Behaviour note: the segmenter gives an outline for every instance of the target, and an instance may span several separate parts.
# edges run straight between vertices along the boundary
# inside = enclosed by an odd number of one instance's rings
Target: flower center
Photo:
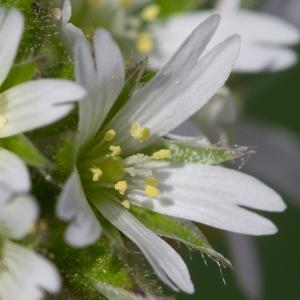
[[[125,198],[129,188],[142,188],[134,186],[136,181],[132,178],[141,178],[144,186],[144,193],[149,197],[154,198],[159,196],[160,192],[158,188],[159,182],[157,178],[153,174],[151,166],[151,162],[170,158],[172,153],[167,149],[161,149],[150,155],[139,153],[123,158],[121,157],[122,149],[120,145],[113,144],[114,139],[118,133],[114,129],[110,129],[105,133],[103,137],[96,146],[96,151],[92,151],[93,155],[84,157],[82,164],[78,162],[80,173],[84,186],[93,189],[108,189],[117,195],[125,209],[130,207],[129,200]],[[130,129],[130,134],[133,139],[141,143],[150,138],[150,130],[136,121],[132,125]]]

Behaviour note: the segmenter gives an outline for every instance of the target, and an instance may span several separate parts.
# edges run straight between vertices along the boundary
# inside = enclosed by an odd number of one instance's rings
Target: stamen
[[[141,153],[137,153],[137,154],[127,157],[124,161],[124,165],[126,166],[130,166],[140,164],[146,163],[151,161],[151,159],[150,157],[146,155]]]
[[[113,129],[108,130],[105,134],[103,139],[108,142],[112,141],[116,135],[116,131]]]
[[[167,149],[163,149],[158,151],[154,153],[153,152],[152,158],[156,160],[162,160],[168,158],[172,157],[171,156],[171,151]]]
[[[141,13],[142,19],[147,22],[152,22],[156,19],[160,12],[160,6],[157,4],[152,4],[145,6]]]
[[[121,203],[124,208],[129,209],[130,209],[130,202],[127,200],[123,200],[125,201],[121,201],[123,202]]]
[[[142,143],[143,142],[148,139],[150,135],[150,131],[149,128],[143,127],[141,127],[140,123],[136,121],[132,124],[130,131],[131,136],[136,140]]]
[[[91,168],[89,169],[92,174],[93,175],[92,180],[95,182],[99,181],[103,173],[101,169],[96,167],[95,168]]]
[[[151,169],[143,168],[139,168],[129,167],[124,169],[126,173],[127,173],[132,177],[140,176],[143,177],[151,177],[152,175],[152,171]]]
[[[115,190],[116,190],[122,195],[124,195],[128,187],[127,181],[118,181],[114,186]]]
[[[121,154],[122,150],[120,146],[116,146],[112,145],[109,147],[109,149],[111,152],[110,156],[115,157],[113,156],[117,156]]]
[[[151,185],[146,185],[145,188],[145,194],[150,197],[152,198],[156,197],[160,194],[159,190],[155,187]]]
[[[147,177],[145,180],[145,185],[149,185],[155,187],[158,185],[158,179],[156,177],[150,176],[151,177]]]
[[[150,33],[148,32],[141,32],[138,36],[136,42],[136,46],[139,53],[144,54],[148,54],[153,50],[154,46],[153,39]]]
[[[2,130],[5,126],[7,122],[7,118],[1,115],[0,116],[0,130]]]

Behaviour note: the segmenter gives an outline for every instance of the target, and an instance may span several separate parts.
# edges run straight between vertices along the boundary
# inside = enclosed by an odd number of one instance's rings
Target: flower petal
[[[70,23],[64,23],[62,22],[60,27],[62,38],[67,49],[70,54],[73,55],[74,48],[78,40],[85,40],[85,36],[82,30],[79,28]]]
[[[229,250],[231,253],[231,260],[233,264],[234,268],[236,281],[247,297],[245,299],[262,299],[262,273],[258,250],[257,249],[253,238],[242,235],[227,233],[226,236],[226,241],[228,242]]]
[[[7,11],[2,8],[0,8],[0,60],[0,85],[2,84],[6,77],[9,72],[15,58],[20,40],[22,35],[24,26],[24,22],[23,17],[21,13],[14,9],[7,10]]]
[[[142,189],[133,190],[129,190],[127,196],[133,203],[154,211],[164,214],[205,224],[215,227],[235,232],[254,235],[274,234],[277,230],[273,223],[253,212],[251,212],[239,206],[255,209],[269,211],[284,211],[285,205],[279,195],[271,189],[254,178],[250,176],[237,171],[217,166],[213,166],[192,164],[185,164],[184,166],[160,167],[158,163],[156,168],[154,168],[154,173],[161,183],[160,187],[161,195],[154,199],[150,199],[145,196]]]
[[[3,101],[4,111],[2,113],[8,122],[3,127],[0,131],[0,137],[6,137],[31,130],[39,127],[47,125],[61,118],[70,112],[74,107],[73,102],[82,98],[85,94],[84,90],[79,86],[71,81],[61,80],[48,80],[37,80],[18,85],[2,93],[1,96]]]
[[[120,50],[108,32],[99,28],[95,33],[94,39],[95,53],[96,71],[90,48],[86,41],[82,40],[78,41],[75,48],[75,57],[77,73],[77,81],[88,89],[88,93],[86,99],[80,103],[79,143],[80,147],[96,134],[116,99],[123,87],[125,75],[124,70],[124,64]]]
[[[55,267],[47,260],[34,252],[23,247],[15,243],[5,240],[3,249],[1,265],[3,266],[0,271],[0,298],[3,300],[38,300],[43,298],[44,291],[55,293],[59,291],[61,283],[60,280],[59,275]]]
[[[258,149],[257,153],[248,160],[244,167],[244,170],[260,178],[267,180],[289,197],[296,205],[300,206],[300,191],[299,187],[300,173],[300,163],[299,159],[300,155],[300,137],[284,128],[252,120],[244,120],[232,125],[233,132],[232,137],[234,142],[240,144],[246,143]]]
[[[233,36],[217,46],[209,53],[199,60],[182,81],[174,81],[170,82],[161,90],[162,82],[157,82],[153,85],[153,93],[139,98],[137,103],[137,98],[133,97],[125,107],[112,121],[112,127],[117,129],[119,134],[115,142],[121,144],[124,152],[129,152],[136,151],[152,143],[158,138],[171,131],[200,109],[219,89],[224,83],[229,75],[235,60],[239,51],[240,40],[238,36]],[[129,137],[129,131],[131,124],[135,121],[139,121],[143,127],[149,128],[151,132],[151,136],[147,141],[142,144],[135,141]],[[157,95],[155,91],[160,91]]]
[[[12,194],[17,193],[27,193],[31,187],[29,174],[24,163],[14,154],[0,147],[0,193],[1,195],[0,200],[0,204],[4,203]]]
[[[266,45],[261,45],[242,43],[241,51],[236,63],[235,70],[237,72],[260,72],[264,71],[266,72],[275,71],[279,71],[288,68],[292,66],[297,62],[298,58],[295,52],[289,48],[285,48],[276,46]]]
[[[157,274],[163,282],[176,291],[179,289],[187,293],[193,293],[194,289],[190,277],[188,270],[182,259],[173,248],[172,248],[165,242],[142,224],[136,219],[126,210],[112,200],[102,200],[95,203],[96,206],[106,219],[107,219],[137,245],[141,250]]]
[[[71,223],[68,227],[65,233],[65,238],[66,242],[75,247],[85,247],[95,242],[99,237],[101,233],[101,229],[100,225],[88,203],[81,185],[80,178],[76,169],[66,182],[57,204],[56,211],[57,216],[63,220],[67,221],[71,221]]]
[[[31,228],[35,222],[38,216],[38,207],[36,202],[31,196],[27,195],[20,195],[15,197],[1,206],[0,213],[0,224],[1,231],[4,230],[3,234],[8,237],[14,239],[19,239],[25,236]]]
[[[69,0],[63,0],[62,7],[62,22],[65,23],[69,22],[69,21],[71,18],[72,14],[72,10],[71,1]]]

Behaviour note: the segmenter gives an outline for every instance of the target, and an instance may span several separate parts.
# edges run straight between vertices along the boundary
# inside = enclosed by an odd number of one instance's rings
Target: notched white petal
[[[23,238],[27,234],[34,224],[38,216],[39,210],[36,202],[31,196],[27,195],[17,195],[2,205],[0,211],[0,232],[5,236],[14,239],[18,239]]]
[[[16,155],[0,147],[0,193],[1,195],[0,200],[0,204],[4,203],[12,194],[25,193],[29,191],[31,185],[30,180],[29,174],[25,165]]]
[[[15,58],[20,40],[23,32],[24,22],[23,17],[21,13],[14,9],[6,10],[0,7],[0,13],[2,17],[0,25],[0,67],[0,85],[2,84],[6,77],[12,65]]]
[[[56,209],[56,213],[59,218],[65,221],[69,221],[72,223],[68,225],[65,234],[65,238],[66,242],[75,247],[85,247],[95,242],[99,237],[101,233],[101,229],[100,225],[88,203],[81,185],[80,178],[76,169],[74,171],[67,181],[59,198]]]
[[[18,85],[2,93],[2,97],[5,102],[3,114],[6,119],[6,124],[0,129],[0,138],[14,135],[47,125],[67,115],[74,107],[74,102],[84,97],[85,93],[84,89],[78,85],[70,81],[65,80],[44,79],[40,80],[32,81]]]
[[[194,221],[230,231],[253,235],[263,235],[276,233],[277,229],[273,223],[267,219],[257,214],[246,209],[248,208],[273,212],[284,210],[286,206],[278,194],[255,178],[237,171],[217,166],[187,164],[181,167],[157,168],[154,172],[160,183],[160,187],[161,195],[154,199],[148,199],[142,191],[134,190],[129,191],[127,197],[138,205],[160,213],[180,218]]]
[[[15,243],[8,241],[4,241],[3,248],[0,275],[0,298],[3,300],[39,300],[43,298],[45,291],[52,293],[55,293],[59,291],[61,284],[60,277],[54,265],[42,256]]]
[[[213,95],[222,87],[229,76],[235,61],[238,55],[240,46],[240,38],[237,36],[232,36],[217,46],[199,60],[182,81],[170,83],[169,89],[164,90],[154,98],[151,96],[142,98],[140,102],[136,104],[135,109],[129,112],[126,108],[120,112],[119,118],[112,121],[112,128],[121,128],[119,131],[119,137],[116,142],[122,145],[122,149],[129,152],[136,151],[154,142],[157,138],[166,134],[175,128],[195,113],[210,100]],[[141,144],[133,143],[132,139],[128,138],[128,133],[131,123],[137,119],[144,127],[149,128],[152,135],[145,143]],[[156,91],[156,85],[152,88]],[[124,112],[127,112],[126,118]],[[131,105],[129,100],[128,106]]]
[[[81,40],[77,42],[75,47],[76,75],[77,81],[87,89],[88,93],[87,97],[80,104],[79,133],[79,147],[84,144],[96,134],[123,87],[125,78],[124,64],[121,51],[108,32],[102,29],[96,29],[94,37],[95,61],[94,61],[90,47],[86,40]]]
[[[188,270],[184,262],[174,249],[169,246],[169,245],[150,230],[143,225],[126,210],[112,200],[102,200],[95,204],[101,213],[115,226],[137,245],[141,250],[157,274],[163,282],[176,291],[181,290],[187,293],[194,293],[194,288]]]

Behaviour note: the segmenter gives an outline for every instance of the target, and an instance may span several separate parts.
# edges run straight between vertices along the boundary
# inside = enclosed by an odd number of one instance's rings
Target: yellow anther
[[[116,190],[122,195],[124,195],[128,187],[127,181],[118,181],[114,186],[115,190]]]
[[[125,8],[130,8],[128,7],[132,6],[132,0],[119,0],[122,7],[123,6]]]
[[[103,173],[101,169],[96,167],[92,168],[89,169],[92,174],[92,180],[95,182],[99,181]]]
[[[108,130],[105,134],[103,139],[108,142],[112,141],[116,135],[116,131],[113,129]]]
[[[129,209],[130,209],[130,202],[127,200],[123,200],[125,201],[121,201],[123,202],[121,203],[124,208]]]
[[[137,122],[133,122],[132,127],[131,125],[130,133],[133,138],[138,141],[142,143],[143,142],[148,139],[150,135],[150,131],[148,128],[142,127],[141,127],[140,123],[136,121]]]
[[[156,160],[160,160],[168,158],[172,157],[171,156],[171,151],[167,149],[163,149],[158,151],[154,153],[153,152],[152,158]]]
[[[155,187],[158,185],[158,179],[154,177],[150,176],[152,177],[147,177],[145,180],[145,185],[149,185]]]
[[[155,187],[151,185],[146,185],[145,188],[145,194],[150,197],[153,198],[153,197],[157,197],[160,193],[160,191]]]
[[[145,6],[141,13],[141,15],[142,19],[148,22],[152,22],[156,19],[160,12],[160,6],[157,4],[151,4],[146,6]]]
[[[121,154],[122,150],[120,146],[116,146],[112,145],[109,147],[109,149],[111,152],[110,156],[115,157],[113,156],[117,156]]]
[[[7,118],[1,115],[0,116],[0,130],[4,128],[7,122]]]
[[[144,54],[148,54],[153,51],[154,45],[153,38],[149,32],[141,32],[138,36],[136,42],[136,46],[139,53]]]

